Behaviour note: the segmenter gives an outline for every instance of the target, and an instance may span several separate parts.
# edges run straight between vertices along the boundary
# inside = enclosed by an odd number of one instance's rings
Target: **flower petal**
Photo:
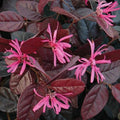
[[[95,68],[96,67],[92,66],[91,77],[91,78],[90,82],[93,83],[95,74]]]
[[[20,75],[22,75],[26,67],[26,61],[24,60],[20,73]]]
[[[63,41],[72,37],[73,35],[72,34],[64,37],[63,37],[60,39],[59,39],[58,43],[59,42]]]

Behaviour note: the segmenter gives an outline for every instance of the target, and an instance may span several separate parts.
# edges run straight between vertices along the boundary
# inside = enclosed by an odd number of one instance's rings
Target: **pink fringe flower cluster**
[[[14,40],[13,39],[11,43],[8,44],[16,50],[14,50],[11,48],[10,50],[6,50],[6,52],[8,52],[12,53],[5,58],[12,59],[15,61],[13,62],[9,65],[6,67],[9,68],[7,71],[8,72],[14,73],[20,64],[22,64],[22,67],[20,71],[20,75],[22,75],[25,69],[27,64],[30,66],[34,67],[34,65],[29,61],[33,61],[34,64],[35,60],[33,57],[32,57],[24,53],[22,53],[21,48],[21,44],[22,46],[23,42],[21,42],[20,46],[17,39]]]
[[[50,36],[50,40],[44,40],[44,42],[48,42],[50,46],[51,47],[54,54],[54,66],[56,66],[56,64],[57,58],[59,62],[63,64],[67,62],[70,62],[70,58],[73,56],[64,51],[64,49],[70,48],[71,46],[69,43],[65,42],[63,42],[63,41],[72,37],[74,35],[69,35],[62,38],[57,41],[56,38],[57,40],[57,38],[58,24],[56,30],[55,29],[54,33],[52,37],[51,27],[50,29],[50,24],[48,24],[47,32],[48,32]]]
[[[109,24],[110,25],[112,26],[113,24],[113,20],[111,19],[116,17],[116,15],[111,15],[111,12],[114,11],[120,10],[120,8],[117,8],[118,4],[116,0],[114,3],[110,2],[111,3],[105,3],[107,2],[103,0],[103,1],[98,0],[98,4],[96,12],[98,16],[104,20],[107,24],[107,28]]]
[[[95,45],[93,40],[92,42],[88,39],[87,39],[90,45],[91,49],[91,57],[89,59],[83,58],[79,59],[79,61],[81,64],[71,67],[69,70],[72,70],[76,68],[75,75],[76,75],[76,79],[80,79],[81,81],[81,75],[82,77],[85,73],[88,67],[91,66],[91,78],[90,82],[93,83],[95,75],[96,74],[98,84],[100,80],[103,81],[105,79],[101,72],[100,71],[99,67],[97,67],[97,64],[101,64],[110,63],[112,62],[109,60],[104,60],[106,59],[100,60],[95,60],[95,57],[102,54],[103,51],[107,50],[107,48],[102,48],[107,46],[105,44],[103,45],[99,48],[98,48],[96,52],[94,52],[95,48]]]
[[[43,113],[45,113],[47,107],[48,108],[53,109],[56,114],[60,114],[59,113],[61,110],[61,108],[65,109],[69,109],[70,105],[69,104],[70,100],[66,97],[58,93],[52,92],[54,93],[47,94],[45,97],[38,94],[36,90],[34,88],[34,93],[41,98],[43,98],[34,106],[33,110],[34,112],[41,108],[43,105]]]

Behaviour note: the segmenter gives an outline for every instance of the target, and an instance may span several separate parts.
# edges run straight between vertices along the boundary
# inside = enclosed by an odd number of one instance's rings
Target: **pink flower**
[[[55,59],[58,59],[60,63],[63,63],[61,64],[68,62],[70,62],[70,59],[69,58],[73,56],[64,51],[64,49],[70,48],[71,46],[69,43],[63,42],[65,39],[68,39],[72,37],[74,35],[69,35],[62,38],[57,41],[56,38],[57,40],[57,38],[58,24],[56,30],[55,29],[54,33],[52,37],[51,27],[50,29],[50,24],[48,24],[47,32],[48,32],[50,36],[50,40],[44,40],[44,42],[48,42],[50,46],[51,47],[54,54],[54,66],[56,66],[56,62],[57,60]]]
[[[44,97],[38,94],[36,90],[34,89],[35,94],[41,98],[43,98],[34,106],[33,110],[34,112],[41,108],[43,105],[43,113],[45,113],[46,107],[50,108],[51,109],[52,108],[56,114],[60,114],[59,113],[61,110],[61,108],[65,109],[69,109],[70,105],[69,104],[70,100],[66,97],[58,93],[54,92],[51,93],[46,95],[46,97]]]
[[[96,52],[94,52],[95,48],[95,45],[93,40],[92,42],[88,39],[87,39],[90,45],[91,49],[91,58],[90,56],[89,60],[85,58],[83,58],[79,59],[79,62],[83,63],[70,68],[69,70],[72,70],[76,68],[75,74],[77,79],[80,79],[81,81],[81,76],[83,76],[86,71],[88,66],[91,66],[91,78],[90,82],[93,83],[95,74],[96,74],[98,84],[100,80],[103,81],[105,79],[101,72],[100,71],[99,67],[97,67],[97,64],[101,64],[110,63],[112,62],[109,60],[104,60],[106,59],[100,60],[95,60],[95,57],[102,54],[103,51],[107,50],[107,48],[102,48],[107,46],[105,44],[103,45],[99,48],[98,48]]]
[[[117,1],[113,2],[115,3],[109,2],[111,3],[106,3],[106,1],[101,1],[100,3],[100,0],[98,0],[98,4],[96,12],[98,16],[104,20],[107,24],[107,28],[109,24],[110,25],[112,26],[113,24],[113,20],[110,18],[114,18],[117,16],[115,15],[111,15],[111,12],[114,11],[120,10],[120,8],[116,8],[118,5]]]
[[[85,0],[85,5],[88,5],[88,0]]]
[[[22,41],[20,45],[19,44],[17,39],[11,41],[13,42],[8,44],[16,50],[14,50],[11,48],[10,50],[6,50],[6,52],[8,52],[12,53],[5,58],[12,59],[14,59],[14,62],[13,62],[9,65],[6,67],[9,68],[7,72],[9,72],[14,73],[18,67],[20,63],[21,64],[22,63],[23,64],[21,70],[20,71],[20,75],[22,75],[26,67],[26,63],[27,64],[30,66],[34,67],[30,61],[33,61],[34,64],[35,60],[33,57],[29,56],[26,54],[21,52],[21,46],[23,43]]]

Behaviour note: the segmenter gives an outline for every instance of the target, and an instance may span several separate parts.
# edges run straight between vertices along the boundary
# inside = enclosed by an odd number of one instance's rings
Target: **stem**
[[[76,21],[74,19],[71,24],[70,24],[68,28],[72,27],[73,25]]]
[[[112,86],[112,85],[104,82],[100,82],[105,85],[107,85],[111,90]]]
[[[58,20],[59,14],[57,14],[56,20]]]
[[[81,16],[79,20],[81,20],[93,15],[94,14],[96,14],[96,10],[95,12],[93,12],[85,16],[82,17]]]
[[[78,21],[79,21],[88,17],[94,15],[92,14],[96,14],[96,12],[93,12],[85,16],[79,18],[77,17],[78,18],[76,22],[76,20],[73,20],[73,21],[68,28],[72,26],[72,25]]]
[[[31,68],[36,74],[38,80],[39,78],[40,80],[40,74],[41,74],[43,78],[44,76],[44,78],[48,80],[46,81],[50,81],[51,80],[50,76],[45,73],[44,73],[40,71],[35,70],[37,69]],[[40,72],[41,73],[39,73],[39,72]]]
[[[106,45],[110,46],[110,44],[114,41],[113,37],[112,40]]]
[[[7,116],[8,120],[11,120],[10,117],[9,113],[7,113]]]
[[[72,11],[73,9],[69,6],[68,2],[67,4],[64,0],[61,1],[63,1],[65,5],[67,5],[70,10]]]
[[[49,81],[45,84],[47,85],[53,82],[54,81],[62,74],[66,71],[78,61],[79,57],[80,56],[75,56],[71,61],[71,62],[66,65],[61,71],[62,72],[60,72]]]

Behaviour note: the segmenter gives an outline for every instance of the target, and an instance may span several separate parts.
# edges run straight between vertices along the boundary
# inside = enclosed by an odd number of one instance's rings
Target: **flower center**
[[[99,8],[97,8],[96,12],[98,16],[102,15],[103,14],[103,10]]]
[[[56,96],[56,92],[51,92],[49,93],[50,99],[51,99]]]
[[[57,45],[57,44],[50,41],[49,44],[51,48],[55,49]]]
[[[26,54],[22,54],[18,59],[22,64],[24,60],[27,61],[27,55]]]
[[[97,65],[96,64],[96,63],[95,59],[90,59],[92,67],[93,66]]]

